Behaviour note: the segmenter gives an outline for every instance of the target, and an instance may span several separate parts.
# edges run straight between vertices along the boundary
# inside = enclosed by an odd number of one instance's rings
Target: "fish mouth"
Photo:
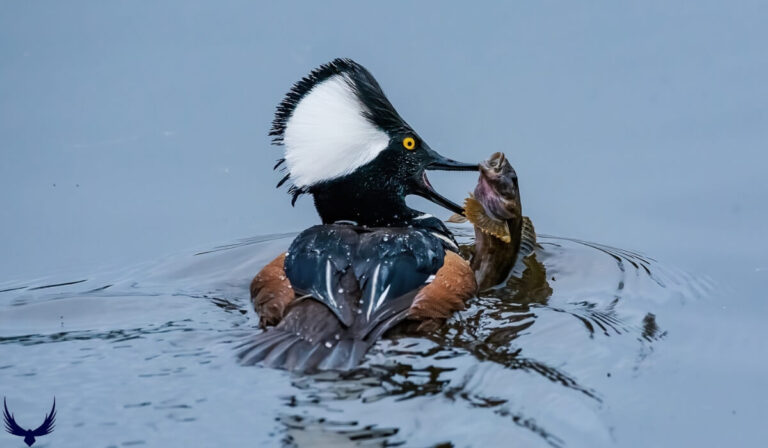
[[[499,174],[503,168],[507,159],[503,152],[497,152],[493,154],[489,159],[484,161],[479,164],[479,168],[480,172],[484,175],[493,174]]]
[[[520,212],[519,192],[516,174],[504,153],[496,152],[487,160],[480,163],[480,176],[473,197],[482,207],[484,214],[490,219],[502,221],[516,217]]]

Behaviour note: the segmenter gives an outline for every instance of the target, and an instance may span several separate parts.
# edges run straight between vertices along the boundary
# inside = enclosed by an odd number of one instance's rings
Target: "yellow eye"
[[[411,151],[415,149],[416,145],[415,139],[411,137],[407,137],[405,138],[404,138],[402,143],[405,149]]]

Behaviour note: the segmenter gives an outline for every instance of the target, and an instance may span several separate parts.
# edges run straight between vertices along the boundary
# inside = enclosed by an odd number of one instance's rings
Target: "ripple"
[[[572,362],[536,355],[532,347],[537,340],[549,344],[562,337],[565,350],[578,350],[574,332],[579,329],[596,349],[603,350],[595,338],[629,338],[622,346],[638,340],[637,350],[626,354],[629,359],[647,357],[654,350],[650,344],[658,343],[666,334],[650,310],[655,304],[681,297],[696,298],[709,288],[707,284],[694,277],[665,267],[652,258],[639,253],[574,239],[541,236],[515,268],[513,276],[503,284],[484,292],[470,302],[468,308],[442,328],[426,337],[429,343],[415,341],[404,328],[393,332],[371,350],[366,363],[360,369],[334,377],[303,377],[293,385],[303,391],[303,396],[292,396],[289,406],[313,409],[315,414],[335,411],[340,402],[354,401],[367,406],[395,406],[386,403],[431,400],[439,397],[453,403],[463,403],[466,409],[488,409],[498,417],[507,419],[548,445],[558,447],[567,445],[567,436],[548,429],[548,425],[527,413],[514,398],[520,391],[494,391],[475,377],[487,375],[510,376],[509,381],[524,375],[526,385],[543,379],[553,387],[538,388],[542,394],[563,397],[557,388],[577,393],[570,400],[598,422],[597,412],[605,404],[605,398],[594,385],[590,385],[568,370],[568,365],[580,365],[589,360],[571,351]],[[465,231],[462,249],[471,251],[471,234]],[[553,315],[562,315],[569,319],[552,328]],[[610,428],[605,428],[604,438],[610,439]],[[642,360],[638,359],[632,363],[635,370]]]
[[[700,298],[713,288],[710,282],[666,266],[639,253],[573,239],[539,235],[538,244],[527,245],[507,282],[482,293],[438,331],[417,337],[406,327],[395,330],[372,348],[363,365],[351,372],[299,375],[238,365],[236,348],[260,330],[248,296],[248,282],[258,269],[286,248],[294,234],[261,236],[113,273],[92,273],[72,282],[24,282],[5,289],[0,308],[3,332],[0,344],[17,354],[31,351],[59,365],[52,373],[23,357],[0,368],[3,381],[21,388],[30,380],[53,390],[71,390],[71,378],[88,378],[88,389],[101,396],[139,380],[141,387],[121,396],[128,421],[146,425],[164,419],[169,428],[205,437],[194,422],[210,419],[209,412],[227,417],[217,423],[237,433],[228,423],[264,417],[276,424],[273,433],[263,420],[258,429],[271,443],[305,447],[320,442],[333,446],[419,446],[515,443],[521,446],[603,446],[612,444],[611,410],[618,406],[615,385],[627,395],[637,387],[632,378],[652,364],[659,345],[668,343],[669,304]],[[457,232],[463,250],[472,250],[472,227]],[[145,444],[157,445],[154,433]],[[473,424],[472,435],[460,429]]]

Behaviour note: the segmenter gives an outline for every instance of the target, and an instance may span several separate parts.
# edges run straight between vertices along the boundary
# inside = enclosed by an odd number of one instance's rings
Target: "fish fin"
[[[538,246],[535,229],[529,217],[523,216],[523,223],[521,233],[521,246],[520,253],[519,257],[524,257],[528,255],[534,251]]]
[[[506,243],[511,242],[511,237],[508,226],[506,222],[494,219],[487,215],[481,203],[471,195],[469,198],[465,199],[464,206],[466,216],[469,221],[482,231],[501,240]]]
[[[465,216],[458,214],[453,214],[453,215],[449,217],[446,221],[446,222],[455,223],[464,223],[468,221],[468,220]]]

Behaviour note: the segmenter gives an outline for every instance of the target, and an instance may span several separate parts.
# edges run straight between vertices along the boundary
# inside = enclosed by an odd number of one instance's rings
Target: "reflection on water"
[[[653,313],[647,312],[639,319],[620,315],[622,292],[630,279],[650,280],[657,287],[664,288],[662,275],[688,287],[692,297],[710,287],[704,282],[697,282],[656,266],[656,261],[636,253],[581,241],[544,236],[539,245],[527,248],[515,269],[515,275],[504,284],[484,292],[459,316],[426,338],[434,344],[407,338],[407,331],[389,335],[395,339],[375,347],[374,359],[386,361],[381,364],[370,361],[364,367],[345,374],[328,373],[304,377],[293,382],[294,387],[303,391],[302,396],[290,395],[287,406],[307,409],[318,408],[331,411],[334,403],[349,400],[371,403],[388,398],[395,402],[438,396],[455,406],[467,409],[486,409],[540,438],[546,444],[557,447],[566,445],[565,440],[557,435],[557,428],[546,428],[523,412],[510,410],[511,399],[494,392],[487,394],[472,390],[472,379],[487,363],[547,380],[552,388],[562,387],[582,394],[587,403],[599,408],[603,401],[598,390],[581,382],[565,368],[526,355],[525,346],[515,341],[522,336],[531,334],[537,321],[551,319],[558,313],[571,319],[570,325],[580,327],[589,338],[619,336],[635,338],[638,342],[637,350],[647,350],[664,336]],[[328,436],[329,446],[343,440],[350,444],[385,446],[395,445],[396,428],[382,429],[374,426],[358,427],[354,421],[341,423],[320,417],[290,414],[290,418],[280,420],[285,424],[290,446],[302,446],[301,440],[306,440],[311,447],[319,435]],[[612,275],[596,277],[587,276],[580,279],[581,287],[592,288],[589,294],[578,294],[553,288],[561,277],[574,274],[567,270],[558,270],[555,264],[548,266],[538,259],[549,260],[573,246],[587,249],[583,263],[595,264],[601,261],[593,258],[605,255],[614,266]],[[472,251],[471,240],[461,247],[467,257]],[[463,372],[461,381],[451,380],[458,372]],[[570,350],[578,350],[578,346],[571,341]],[[583,275],[590,274],[589,270],[578,270]],[[547,247],[557,248],[557,252],[547,251]],[[557,333],[546,337],[557,339]]]
[[[624,400],[643,401],[645,392],[634,382],[641,371],[657,362],[653,355],[658,345],[668,343],[666,321],[681,305],[706,295],[712,285],[636,253],[572,239],[544,236],[525,249],[509,281],[481,294],[444,327],[424,337],[413,337],[406,328],[397,329],[374,347],[363,365],[351,372],[302,375],[237,364],[236,348],[256,332],[258,321],[250,306],[247,287],[252,274],[289,244],[292,234],[254,238],[124,272],[96,273],[87,279],[54,279],[0,286],[0,344],[4,353],[0,368],[2,383],[14,386],[4,394],[28,400],[21,412],[32,411],[41,390],[57,395],[62,421],[55,434],[57,446],[79,446],[78,437],[86,426],[104,446],[199,444],[231,446],[247,437],[259,443],[289,446],[480,446],[518,444],[522,446],[604,446],[622,442],[615,433],[634,422],[613,416]],[[472,252],[470,227],[454,226],[464,252]],[[616,396],[617,384],[625,397]]]

